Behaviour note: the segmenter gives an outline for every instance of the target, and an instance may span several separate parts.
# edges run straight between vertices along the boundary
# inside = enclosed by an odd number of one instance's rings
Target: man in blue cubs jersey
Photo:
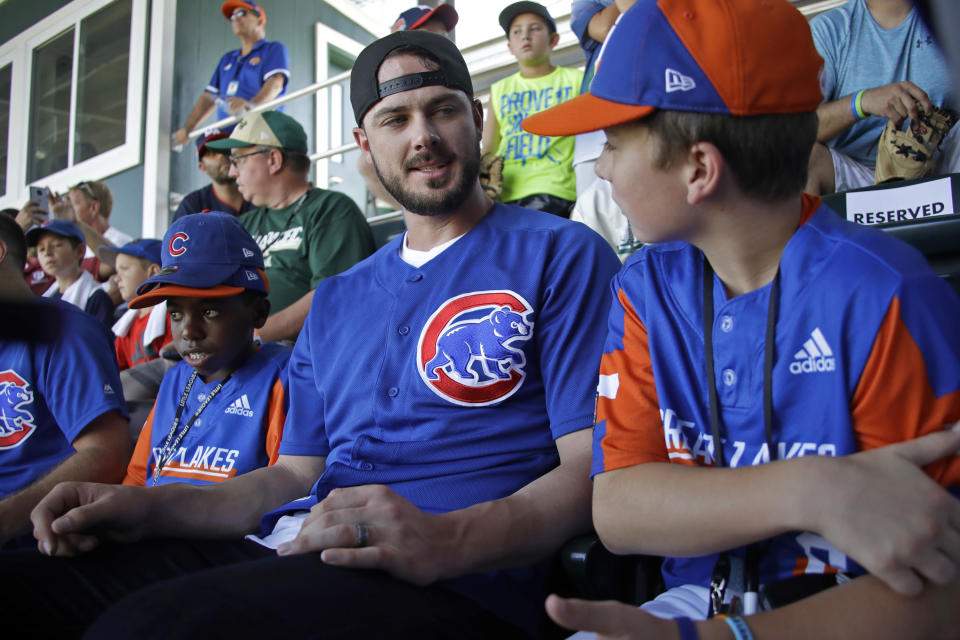
[[[147,489],[78,485],[62,487],[35,513],[41,546],[48,555],[66,555],[98,544],[107,583],[122,574],[126,587],[98,584],[67,558],[3,558],[0,569],[18,588],[0,587],[8,605],[32,607],[24,596],[41,587],[38,576],[53,570],[65,606],[51,605],[40,624],[84,626],[119,595],[156,580],[103,612],[88,633],[169,637],[169,606],[189,610],[191,634],[264,634],[330,638],[391,637],[515,638],[537,636],[542,612],[544,561],[566,539],[589,526],[589,442],[601,338],[596,330],[608,310],[607,284],[620,262],[601,238],[587,228],[546,214],[491,202],[477,181],[482,114],[461,54],[449,40],[427,31],[400,31],[373,43],[355,61],[351,91],[359,144],[404,210],[408,232],[353,268],[321,282],[288,366],[290,405],[277,464],[207,487],[164,486]],[[106,544],[113,535],[129,541],[137,530],[153,536],[222,537],[255,531],[262,513],[272,510],[259,531],[264,546],[250,542],[145,542],[125,547]],[[158,552],[168,559],[207,558],[186,562],[199,571],[168,581],[151,569]]]
[[[265,323],[269,308],[262,255],[254,239],[232,215],[211,211],[203,216],[188,216],[172,225],[164,237],[161,272],[145,281],[129,304],[135,309],[166,302],[171,321],[173,344],[183,359],[164,375],[154,406],[141,432],[123,484],[138,486],[183,482],[202,485],[219,482],[275,462],[287,409],[286,364],[290,350],[273,342],[260,346],[254,342],[254,331]]]
[[[265,40],[266,11],[259,4],[246,0],[228,0],[221,5],[221,13],[230,21],[232,30],[241,42],[241,48],[226,53],[220,60],[208,84],[181,128],[173,134],[180,145],[188,143],[188,133],[205,120],[216,109],[218,121],[234,115],[241,115],[254,106],[270,101],[285,93],[290,74],[289,55],[286,48],[281,42]]]
[[[652,243],[627,260],[617,277],[599,379],[593,467],[595,527],[606,545],[617,552],[663,554],[666,592],[642,607],[655,616],[678,620],[657,625],[640,611],[600,612],[639,625],[618,629],[624,635],[696,637],[693,619],[758,611],[761,602],[779,606],[819,588],[857,578],[772,619],[727,618],[737,638],[750,638],[750,627],[777,637],[945,637],[943,605],[960,594],[960,503],[944,489],[960,487],[959,436],[947,429],[960,419],[960,301],[917,252],[882,233],[848,223],[802,191],[809,153],[815,139],[821,62],[802,14],[786,0],[637,0],[608,35],[589,94],[523,122],[540,135],[565,135],[603,128],[609,142],[596,165],[641,240]],[[572,615],[597,609],[552,598],[547,609],[565,625],[612,633]]]
[[[64,480],[118,481],[130,452],[126,413],[111,336],[95,318],[65,301],[35,298],[21,275],[27,252],[23,231],[9,216],[0,218],[0,299],[21,304],[53,319],[60,329],[37,344],[0,335],[0,548],[30,531],[29,514],[38,501],[58,482]]]

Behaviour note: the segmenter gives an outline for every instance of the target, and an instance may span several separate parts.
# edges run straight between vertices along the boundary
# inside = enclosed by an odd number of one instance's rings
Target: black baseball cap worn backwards
[[[357,124],[361,126],[364,115],[380,100],[392,94],[428,86],[442,86],[463,91],[469,98],[473,99],[473,85],[465,62],[457,46],[442,35],[420,30],[395,32],[372,43],[362,51],[356,60],[351,75],[351,101]],[[405,75],[380,83],[377,78],[378,71],[385,58],[396,49],[408,45],[422,48],[431,53],[439,65],[437,69]]]

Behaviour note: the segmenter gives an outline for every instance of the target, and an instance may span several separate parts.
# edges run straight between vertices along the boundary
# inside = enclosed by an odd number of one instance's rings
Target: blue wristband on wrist
[[[681,640],[700,640],[694,623],[690,618],[686,617],[674,618],[674,621],[677,625],[680,632]]]
[[[755,640],[747,624],[742,617],[736,616],[724,618],[725,622],[733,632],[735,640]]]

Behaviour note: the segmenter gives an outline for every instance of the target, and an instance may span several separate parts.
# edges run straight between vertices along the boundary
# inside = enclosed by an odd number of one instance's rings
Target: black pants
[[[280,557],[252,542],[190,541],[164,540],[128,545],[112,545],[78,558],[47,558],[32,550],[0,553],[0,601],[6,614],[4,637],[116,639],[247,638],[392,638],[525,638],[524,634],[463,597],[440,587],[418,587],[392,578],[382,572],[344,569],[325,565],[317,554]]]
[[[533,194],[520,199],[509,202],[511,204],[538,210],[554,214],[565,218],[569,218],[575,202],[567,200],[548,194]]]

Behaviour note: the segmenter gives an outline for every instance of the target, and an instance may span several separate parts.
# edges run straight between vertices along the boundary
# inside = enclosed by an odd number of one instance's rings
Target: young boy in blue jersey
[[[221,481],[275,462],[287,409],[286,364],[290,350],[275,343],[258,345],[253,335],[270,314],[262,255],[255,241],[233,215],[212,211],[201,216],[185,216],[170,227],[163,240],[162,269],[138,287],[139,296],[129,302],[130,309],[142,309],[165,301],[171,323],[174,346],[184,359],[164,375],[155,404],[141,432],[123,484],[143,486],[180,482],[202,485]]]
[[[565,626],[600,631],[604,637],[737,637],[860,637],[945,637],[958,629],[955,601],[960,597],[960,503],[943,489],[960,486],[960,434],[948,428],[960,418],[960,300],[913,249],[879,232],[849,223],[802,192],[821,99],[818,75],[822,65],[803,15],[786,0],[640,0],[622,16],[608,37],[589,93],[523,122],[525,129],[541,135],[568,135],[603,128],[608,140],[596,173],[611,182],[615,198],[646,247],[629,258],[611,286],[614,296],[600,372],[592,470],[594,527],[613,552],[663,554],[666,592],[640,610],[550,599],[547,610]],[[694,625],[708,616],[747,613],[788,603],[823,586],[848,582],[790,609]]]

